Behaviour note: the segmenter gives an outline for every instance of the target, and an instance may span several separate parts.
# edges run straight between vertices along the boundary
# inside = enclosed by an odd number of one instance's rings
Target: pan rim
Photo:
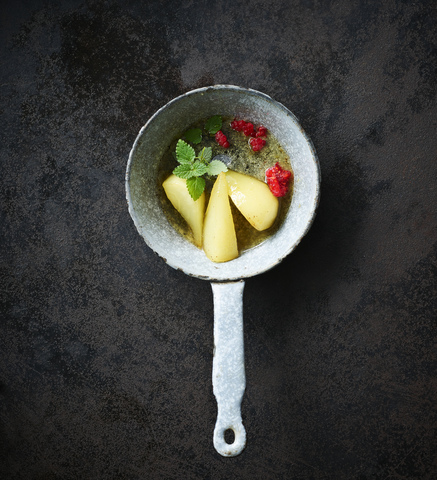
[[[130,215],[138,231],[148,246],[164,260],[168,265],[193,277],[216,282],[236,281],[254,276],[265,272],[273,268],[284,260],[299,244],[310,228],[314,221],[320,200],[320,189],[321,179],[320,164],[313,144],[310,138],[303,129],[297,117],[286,107],[266,94],[253,89],[225,84],[218,84],[191,90],[178,96],[168,102],[156,111],[141,128],[130,151],[125,176],[126,198]],[[315,190],[312,199],[312,205],[308,206],[309,212],[305,226],[295,240],[276,257],[271,261],[264,264],[259,270],[239,271],[229,274],[206,274],[186,267],[168,259],[156,246],[144,232],[134,207],[130,185],[132,166],[135,154],[142,137],[153,122],[167,109],[171,108],[177,103],[193,95],[204,94],[212,90],[216,91],[221,90],[233,91],[260,97],[278,108],[295,123],[310,151],[312,162],[315,168]],[[226,264],[214,264],[216,271],[220,273],[224,270],[221,266]],[[265,246],[266,241],[250,250],[255,252]],[[236,261],[225,262],[231,264]],[[227,266],[226,270],[231,270]]]

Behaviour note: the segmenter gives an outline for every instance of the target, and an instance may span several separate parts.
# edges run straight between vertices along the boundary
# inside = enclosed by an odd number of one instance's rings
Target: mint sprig
[[[190,195],[193,199],[193,200],[197,200],[201,195],[203,192],[205,188],[205,183],[206,185],[205,179],[201,177],[194,177],[187,179],[187,188]]]
[[[209,134],[214,135],[222,128],[222,120],[221,116],[217,115],[210,118],[209,118],[205,124],[205,129]]]
[[[199,161],[196,161],[190,164],[184,164],[180,165],[174,169],[173,173],[177,176],[184,179],[188,179],[194,177],[198,177],[203,175],[208,172],[208,167],[204,164]]]
[[[210,160],[211,162],[212,154],[212,148],[210,147],[206,147],[202,149],[198,157],[201,162],[205,164],[209,164]]]
[[[192,128],[185,132],[184,136],[186,140],[194,144],[198,144],[201,142],[202,138],[202,130],[199,128]]]
[[[226,166],[222,161],[218,160],[212,160],[209,164],[207,173],[212,176],[213,176],[219,175],[219,173],[228,171]]]
[[[193,162],[195,158],[196,157],[194,148],[192,147],[182,140],[179,140],[176,146],[176,157],[177,161],[181,164],[189,164]]]
[[[207,120],[204,127],[206,132],[210,135],[215,135],[222,127],[222,119],[220,115],[215,115]],[[202,142],[202,128],[191,128],[186,131],[182,136],[189,142],[196,145]]]
[[[179,164],[173,171],[174,175],[187,180],[187,188],[192,198],[196,201],[202,194],[205,188],[206,183],[203,175],[215,176],[222,172],[226,172],[227,168],[225,164],[218,160],[212,160],[212,147],[204,147],[197,156],[194,149],[183,140],[179,139],[176,146],[176,158]]]

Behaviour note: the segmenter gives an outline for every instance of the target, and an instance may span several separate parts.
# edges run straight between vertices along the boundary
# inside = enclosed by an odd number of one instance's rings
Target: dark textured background
[[[203,1],[38,1],[1,1],[1,188],[0,477],[6,479],[437,479],[436,172],[436,132],[437,14],[434,1]],[[193,88],[217,83],[228,83],[261,90],[287,106],[297,116],[314,143],[322,168],[322,193],[318,216],[309,234],[291,256],[276,269],[246,282],[244,305],[247,388],[242,407],[249,443],[241,456],[229,459],[218,455],[211,444],[216,410],[211,384],[213,307],[210,285],[171,269],[145,246],[127,212],[123,180],[129,151],[142,124],[167,101]]]

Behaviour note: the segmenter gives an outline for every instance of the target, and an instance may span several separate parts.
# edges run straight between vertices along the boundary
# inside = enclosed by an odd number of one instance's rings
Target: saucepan
[[[241,405],[246,383],[244,361],[243,320],[243,292],[245,279],[262,273],[274,267],[296,248],[312,224],[319,201],[320,183],[320,167],[313,145],[294,115],[284,106],[265,94],[251,89],[228,85],[215,85],[190,91],[172,100],[155,113],[140,130],[129,156],[126,174],[126,192],[129,211],[136,227],[148,246],[170,266],[191,276],[211,282],[213,294],[214,312],[214,345],[212,373],[213,392],[217,402],[217,418],[213,435],[213,444],[218,453],[224,456],[235,456],[242,452],[246,444],[246,432],[242,422]],[[179,234],[170,224],[163,212],[157,179],[160,160],[172,141],[195,122],[215,115],[232,116],[249,120],[256,124],[263,124],[277,139],[289,156],[294,173],[294,188],[290,208],[279,230],[272,236],[257,246],[244,252],[236,259],[223,263],[215,263],[209,260],[202,251]],[[227,430],[232,430],[234,439],[230,444],[227,440]]]

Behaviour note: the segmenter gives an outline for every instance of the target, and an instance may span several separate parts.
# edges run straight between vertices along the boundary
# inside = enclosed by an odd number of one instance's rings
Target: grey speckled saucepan
[[[141,130],[130,153],[126,175],[126,186],[129,211],[138,230],[148,246],[160,256],[172,267],[192,276],[211,281],[214,301],[214,352],[212,378],[213,390],[218,406],[218,414],[213,437],[215,449],[223,456],[235,456],[245,448],[246,434],[241,417],[241,403],[245,387],[242,298],[245,278],[263,273],[278,264],[295,248],[311,226],[319,200],[320,180],[319,164],[312,144],[303,131],[296,118],[289,110],[263,93],[230,85],[216,85],[191,91],[171,101],[153,115]],[[232,116],[250,120],[255,124],[263,124],[274,134],[290,157],[295,177],[294,192],[290,209],[282,225],[276,234],[258,246],[242,253],[237,259],[224,263],[214,263],[207,258],[202,250],[197,248],[177,233],[168,222],[162,210],[157,189],[158,163],[173,140],[192,124],[199,120],[213,115]],[[232,444],[225,442],[225,432],[228,428],[233,431],[235,438]]]

